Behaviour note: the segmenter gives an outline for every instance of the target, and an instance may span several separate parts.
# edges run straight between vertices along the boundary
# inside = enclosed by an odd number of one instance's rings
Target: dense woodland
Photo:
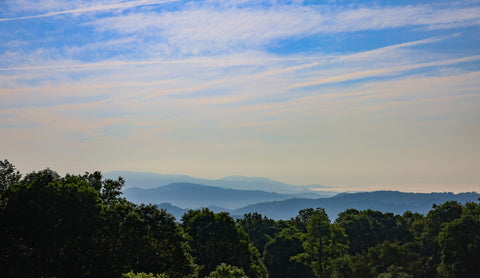
[[[462,204],[452,201],[437,205],[426,215],[408,212],[402,215],[375,211],[350,209],[342,212],[333,223],[322,208],[303,209],[293,219],[276,221],[255,213],[245,214],[243,218],[235,220],[227,213],[214,213],[208,209],[190,210],[178,221],[164,210],[160,210],[154,205],[136,205],[122,198],[121,191],[124,179],[103,179],[100,172],[61,176],[49,169],[22,175],[8,160],[0,161],[0,272],[2,277],[250,277],[354,277],[358,278],[429,277],[480,277],[480,202]]]

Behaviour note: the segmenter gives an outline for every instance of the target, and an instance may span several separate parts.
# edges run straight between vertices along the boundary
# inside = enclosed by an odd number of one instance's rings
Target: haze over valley
[[[259,213],[269,218],[286,220],[295,217],[301,209],[323,207],[331,219],[335,219],[339,213],[352,208],[362,210],[370,209],[398,214],[402,214],[408,211],[425,214],[435,205],[441,204],[447,201],[457,201],[461,203],[474,202],[480,198],[480,194],[476,192],[468,192],[456,194],[444,192],[430,193],[407,193],[395,191],[347,192],[332,191],[329,187],[319,185],[301,186],[290,185],[266,178],[253,178],[237,176],[214,180],[203,179],[182,175],[164,175],[152,173],[125,171],[113,171],[105,174],[106,178],[115,179],[122,175],[127,181],[122,195],[130,201],[138,204],[147,203],[155,204],[160,208],[164,208],[178,219],[190,209],[209,208],[216,212],[228,212],[235,217],[239,218],[248,213]]]

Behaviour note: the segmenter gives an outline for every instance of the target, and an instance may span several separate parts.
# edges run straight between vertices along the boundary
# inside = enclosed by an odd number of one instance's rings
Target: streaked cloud
[[[381,76],[398,74],[405,71],[414,70],[427,67],[445,66],[458,63],[462,63],[476,61],[480,60],[480,55],[475,55],[477,56],[466,57],[455,59],[451,59],[439,61],[404,66],[400,66],[388,68],[374,69],[363,71],[358,72],[354,72],[326,78],[306,83],[298,84],[292,86],[289,88],[296,88],[309,86],[320,85],[331,83],[336,83],[355,80],[371,77],[381,77]]]
[[[157,13],[135,13],[100,19],[89,23],[100,31],[112,31],[129,34],[134,33],[143,33],[161,37],[167,43],[174,46],[181,52],[194,53],[208,51],[223,51],[238,47],[255,47],[262,46],[275,40],[290,38],[296,39],[317,34],[330,34],[389,29],[413,26],[420,27],[442,29],[480,25],[480,7],[451,7],[445,8],[432,5],[422,5],[398,7],[354,8],[347,7],[333,8],[324,5],[314,6],[281,5],[270,7],[253,6],[221,8],[206,4],[193,4],[176,11],[168,11]]]
[[[34,15],[6,18],[0,18],[0,22],[3,21],[10,21],[30,19],[49,17],[58,15],[73,14],[78,14],[95,12],[112,10],[119,9],[128,9],[128,8],[144,6],[155,5],[173,2],[180,1],[178,0],[149,1],[140,0],[142,1],[130,1],[122,2],[107,4],[94,5],[95,2],[88,3],[85,7],[82,7],[71,9],[55,11]],[[55,6],[63,8],[64,4],[59,3]],[[25,7],[32,3],[24,3]],[[51,7],[51,5],[49,5],[44,8]]]
[[[467,190],[480,179],[475,165],[479,165],[480,82],[478,38],[480,19],[480,7],[477,2],[443,1],[430,4],[407,3],[333,2],[311,4],[301,1],[93,1],[38,1],[30,5],[22,0],[5,2],[0,10],[0,34],[5,38],[0,44],[0,145],[8,146],[2,154],[22,168],[33,170],[46,166],[62,171],[127,169],[217,177],[233,174],[270,177],[293,183],[319,183],[350,188],[417,190],[416,185],[432,188],[436,184],[462,186]]]

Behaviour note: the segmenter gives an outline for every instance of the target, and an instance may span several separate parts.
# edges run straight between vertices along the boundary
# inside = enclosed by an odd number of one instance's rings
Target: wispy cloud
[[[228,66],[251,65],[255,63],[267,60],[273,61],[292,60],[295,58],[287,58],[285,59],[273,57],[251,57],[239,58],[238,56],[234,58],[219,58],[203,57],[186,59],[172,60],[152,60],[120,61],[105,61],[93,63],[70,63],[73,61],[64,61],[64,63],[60,63],[47,65],[41,65],[21,67],[4,67],[0,68],[0,71],[16,71],[39,70],[65,70],[78,69],[91,70],[97,68],[115,68],[125,66],[166,64],[200,64],[214,66]]]
[[[142,0],[140,1],[134,1],[122,2],[110,4],[97,5],[78,8],[45,13],[42,14],[25,16],[8,18],[0,18],[0,22],[5,21],[9,21],[31,19],[49,17],[58,15],[71,14],[78,14],[96,12],[119,9],[126,9],[134,7],[154,5],[180,1],[181,0],[172,0],[152,1],[148,1]]]
[[[264,54],[229,55],[216,57],[198,57],[179,60],[113,61],[106,61],[94,63],[71,63],[71,61],[56,61],[52,64],[24,67],[9,67],[0,69],[9,75],[8,81],[10,85],[1,89],[4,95],[12,96],[2,105],[12,105],[16,103],[34,103],[39,100],[54,104],[81,100],[88,96],[124,98],[125,100],[150,101],[167,97],[184,95],[184,101],[191,99],[193,103],[201,103],[200,98],[204,97],[204,102],[212,104],[222,104],[239,102],[258,101],[266,102],[262,98],[276,96],[271,101],[301,97],[304,95],[296,93],[296,89],[307,87],[331,84],[338,85],[344,82],[374,77],[396,76],[415,69],[440,67],[478,60],[480,56],[473,56],[451,59],[429,59],[420,64],[416,58],[413,63],[403,57],[414,57],[408,50],[413,47],[455,37],[445,36],[398,44],[348,55],[330,55],[318,57],[298,55],[287,57],[281,57]],[[33,87],[30,80],[41,80],[49,77],[53,69],[57,74],[56,85],[50,82],[37,83]],[[77,72],[82,74],[83,78],[79,80],[73,77]],[[390,59],[379,59],[379,54]],[[220,94],[215,92],[221,92],[218,101],[213,99]]]
[[[76,1],[38,0],[34,5],[25,0],[6,0],[0,11],[0,65],[0,143],[7,147],[4,155],[32,164],[32,157],[58,159],[61,170],[71,169],[83,164],[101,169],[124,168],[192,174],[225,175],[234,173],[282,178],[300,183],[315,182],[346,185],[385,184],[393,180],[408,185],[429,174],[454,182],[459,175],[466,185],[480,178],[472,165],[478,165],[479,119],[480,56],[477,40],[480,12],[478,1],[444,1],[420,5],[412,1],[393,4],[379,1],[330,1],[320,4],[286,0],[250,1],[239,0],[177,1]]]
[[[475,55],[475,56],[444,60],[410,65],[386,68],[367,70],[358,72],[354,72],[325,78],[318,80],[305,83],[293,85],[289,88],[297,88],[309,86],[320,85],[332,83],[336,83],[355,80],[371,77],[379,77],[383,76],[388,75],[398,74],[402,72],[428,67],[441,66],[451,65],[452,64],[470,62],[480,60],[480,55]]]
[[[198,4],[185,6],[179,10],[150,13],[133,13],[100,19],[89,23],[100,31],[112,31],[129,34],[136,33],[142,33],[161,37],[166,42],[176,47],[179,51],[191,53],[214,51],[223,51],[239,47],[247,48],[263,46],[275,40],[290,38],[296,39],[317,34],[332,34],[396,28],[411,26],[438,28],[452,28],[456,26],[472,26],[480,24],[480,8],[476,7],[463,8],[459,7],[440,8],[433,5],[426,5],[395,7],[361,8],[333,8],[326,6],[292,6],[282,5],[271,7],[229,7],[225,9],[214,6]]]

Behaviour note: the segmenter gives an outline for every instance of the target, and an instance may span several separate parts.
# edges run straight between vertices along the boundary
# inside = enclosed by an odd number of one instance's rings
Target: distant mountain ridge
[[[145,188],[153,188],[174,183],[188,183],[199,184],[224,188],[242,190],[259,190],[268,192],[272,192],[284,194],[296,194],[303,193],[305,198],[314,198],[332,196],[337,193],[326,186],[318,185],[304,185],[300,186],[283,183],[267,178],[251,177],[235,176],[231,176],[216,180],[197,178],[184,175],[165,175],[156,173],[148,172],[120,171],[111,171],[103,174],[105,177],[115,179],[120,176],[126,179],[126,188],[134,187]],[[313,191],[313,189],[319,189],[322,191]]]
[[[149,203],[156,204],[172,213],[179,219],[185,211],[202,207],[208,207],[217,212],[222,211],[230,212],[232,216],[241,217],[246,213],[256,212],[273,219],[288,219],[296,216],[300,209],[323,207],[333,221],[341,211],[352,208],[362,210],[369,209],[398,214],[402,214],[407,210],[424,214],[430,210],[433,204],[441,204],[447,201],[453,200],[461,203],[477,201],[480,197],[479,193],[473,192],[456,194],[452,193],[409,193],[394,191],[380,191],[353,193],[340,193],[322,190],[319,195],[316,191],[310,191],[311,186],[300,186],[290,185],[265,178],[251,178],[239,176],[232,176],[217,180],[200,179],[182,175],[164,175],[153,173],[145,173],[122,171],[115,171],[104,174],[106,178],[116,178],[120,176],[125,177],[127,185],[124,190],[124,196],[129,200],[136,203]]]
[[[235,218],[241,218],[245,213],[256,212],[273,219],[277,220],[282,219],[286,220],[296,216],[301,209],[321,207],[325,209],[331,220],[334,221],[339,213],[352,208],[359,210],[365,210],[369,209],[376,210],[386,213],[389,212],[397,214],[402,214],[407,211],[417,212],[423,214],[428,213],[434,204],[440,205],[447,201],[456,201],[460,203],[479,201],[480,194],[474,192],[454,194],[452,193],[407,193],[395,191],[376,191],[370,192],[340,194],[336,197],[313,199],[305,199],[295,198],[282,201],[266,202],[258,203],[233,210],[223,209],[228,212]],[[183,209],[166,203],[158,204],[158,208],[163,208],[174,215],[179,220],[188,209]],[[222,211],[220,208],[212,207],[211,209],[216,212]]]
[[[223,208],[229,210],[260,202],[282,200],[293,198],[304,195],[274,193],[257,190],[243,190],[229,189],[211,186],[189,183],[172,183],[172,184],[161,186],[154,188],[144,188],[132,187],[124,190],[124,196],[130,201],[137,203],[151,203],[155,204],[164,203],[169,203],[175,206],[186,208],[216,207],[215,210],[220,210]]]
[[[296,198],[282,201],[265,202],[251,205],[231,211],[231,215],[241,215],[251,212],[256,212],[273,219],[288,219],[296,216],[299,210],[307,208],[315,208],[319,207],[324,208],[331,219],[335,219],[339,213],[351,208],[362,210],[370,209],[385,212],[391,212],[397,214],[402,214],[409,210],[415,212],[424,214],[428,212],[434,204],[439,205],[447,201],[457,201],[461,203],[478,201],[480,194],[475,192],[463,193],[456,194],[452,193],[407,193],[395,191],[374,191],[372,192],[350,193],[343,193],[329,198],[309,199]]]

